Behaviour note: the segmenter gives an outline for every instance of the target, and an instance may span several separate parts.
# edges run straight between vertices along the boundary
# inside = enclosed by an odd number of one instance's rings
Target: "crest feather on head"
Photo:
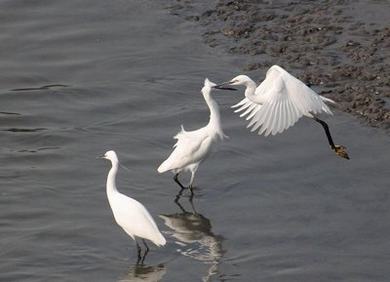
[[[210,87],[211,89],[211,87],[216,85],[216,84],[212,82],[207,78],[205,78],[204,83],[205,88],[206,87]]]

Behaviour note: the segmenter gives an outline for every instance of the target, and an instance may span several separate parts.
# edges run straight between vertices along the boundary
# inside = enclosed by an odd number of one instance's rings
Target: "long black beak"
[[[226,87],[226,85],[230,85],[232,83],[229,81],[227,82],[225,82],[215,86],[213,86],[213,88],[223,90],[227,90],[236,91],[237,89],[230,87]]]

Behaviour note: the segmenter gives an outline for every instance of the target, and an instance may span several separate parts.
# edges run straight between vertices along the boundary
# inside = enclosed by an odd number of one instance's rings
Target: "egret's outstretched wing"
[[[252,127],[251,131],[259,130],[258,134],[267,136],[270,134],[274,135],[282,132],[297,122],[303,115],[312,117],[312,114],[318,114],[322,112],[333,114],[324,102],[334,102],[327,98],[320,96],[302,82],[290,74],[279,66],[272,66],[268,71],[265,79],[257,88],[255,94],[251,97],[247,97],[233,107],[238,109],[234,112],[240,112],[245,111],[239,116],[251,120],[247,127]]]

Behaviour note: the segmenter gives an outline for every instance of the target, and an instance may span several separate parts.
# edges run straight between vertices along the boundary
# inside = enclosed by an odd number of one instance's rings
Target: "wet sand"
[[[266,71],[271,65],[278,64],[285,68],[321,94],[337,101],[339,109],[358,117],[373,126],[390,129],[390,30],[389,25],[390,1],[350,1],[346,0],[332,1],[289,1],[285,0],[265,1],[248,0],[244,1],[221,0],[215,1],[170,1],[168,8],[171,13],[199,23],[203,28],[203,39],[209,46],[222,48],[231,53],[241,55],[240,68],[259,82],[263,79]]]

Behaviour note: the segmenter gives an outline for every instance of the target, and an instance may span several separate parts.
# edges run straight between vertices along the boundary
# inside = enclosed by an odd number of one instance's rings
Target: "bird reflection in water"
[[[212,276],[219,274],[218,266],[224,253],[222,246],[223,237],[219,235],[215,235],[212,231],[212,226],[210,220],[196,211],[191,197],[189,201],[191,205],[192,212],[187,211],[180,202],[182,190],[176,197],[175,202],[182,212],[166,215],[160,215],[166,226],[173,230],[172,236],[176,239],[176,242],[179,246],[178,251],[183,255],[192,258],[208,265],[210,265],[207,275],[201,280],[209,282]]]
[[[128,274],[123,278],[118,280],[118,282],[156,282],[161,281],[166,272],[166,267],[162,264],[161,264],[154,266],[149,266],[138,264],[136,264],[130,268]]]

